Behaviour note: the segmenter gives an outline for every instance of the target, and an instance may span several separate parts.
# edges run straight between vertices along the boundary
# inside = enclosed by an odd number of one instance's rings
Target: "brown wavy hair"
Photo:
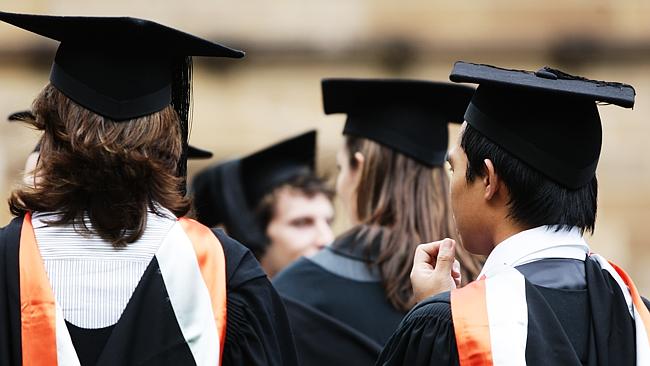
[[[391,304],[398,310],[407,311],[414,305],[413,292],[409,278],[417,245],[446,238],[458,238],[457,231],[453,219],[449,197],[449,178],[444,166],[428,167],[403,154],[368,139],[351,136],[346,136],[346,145],[351,169],[359,169],[359,164],[354,155],[357,151],[365,157],[356,194],[357,215],[363,227],[359,234],[366,246],[370,245],[377,237],[381,237],[379,254],[375,262],[379,269],[386,295]],[[482,262],[480,258],[469,253],[457,245],[457,258],[461,265],[463,282],[472,281],[480,270]]]
[[[47,85],[33,103],[33,118],[24,121],[42,132],[40,158],[34,173],[36,178],[34,186],[23,186],[12,192],[8,202],[11,212],[18,216],[34,211],[60,213],[48,223],[55,225],[73,225],[77,231],[86,234],[96,234],[116,246],[123,246],[139,239],[145,230],[148,210],[160,215],[157,205],[167,208],[179,217],[187,214],[190,208],[190,201],[182,195],[183,180],[176,176],[177,164],[181,155],[182,143],[179,118],[172,106],[148,115],[125,121],[116,122],[95,113],[77,104],[51,85]],[[90,220],[90,227],[85,223]]]

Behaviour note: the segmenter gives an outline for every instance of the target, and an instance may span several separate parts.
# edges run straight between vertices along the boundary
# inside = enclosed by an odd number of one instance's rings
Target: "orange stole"
[[[202,277],[209,292],[217,329],[220,341],[220,360],[222,359],[225,337],[227,318],[227,304],[226,271],[225,256],[221,244],[216,236],[210,229],[194,220],[186,218],[180,218],[179,222],[192,243],[196,254]]]
[[[648,339],[649,344],[650,342],[650,313],[642,300],[640,295],[637,289],[630,276],[621,268],[615,264],[610,261],[608,261],[616,271],[619,274],[630,291],[633,302],[635,308],[639,314],[644,324],[647,333]]]
[[[45,269],[40,253],[37,246],[31,221],[31,216],[28,212],[24,218],[21,233],[19,252],[20,289],[22,360],[23,365],[48,366],[57,365],[56,328],[56,312],[54,296]]]
[[[450,297],[452,317],[457,345],[460,366],[493,366],[491,349],[490,332],[487,310],[486,297],[485,280],[478,280],[469,284],[463,288],[451,291]]]
[[[19,252],[22,360],[24,365],[45,366],[57,366],[56,319],[56,303],[35,238],[29,212],[24,218],[21,233]],[[220,352],[222,355],[225,338],[227,303],[225,256],[220,242],[210,229],[193,220],[183,218],[178,220],[193,245],[202,276],[210,295],[212,307],[220,340]]]

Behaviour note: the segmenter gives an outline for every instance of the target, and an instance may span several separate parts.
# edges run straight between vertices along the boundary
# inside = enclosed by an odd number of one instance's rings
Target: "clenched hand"
[[[415,253],[414,262],[410,277],[414,293],[415,300],[419,302],[429,297],[442,292],[454,289],[460,285],[461,281],[460,266],[459,262],[455,258],[455,241],[451,239],[447,238],[443,240],[419,245]]]

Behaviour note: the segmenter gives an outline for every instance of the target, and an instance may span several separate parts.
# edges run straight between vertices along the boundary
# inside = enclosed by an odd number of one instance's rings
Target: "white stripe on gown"
[[[36,239],[55,298],[66,320],[79,327],[92,329],[105,327],[115,324],[119,319],[145,270],[166,236],[176,222],[176,217],[169,211],[161,207],[157,208],[165,217],[159,216],[150,212],[147,218],[147,225],[143,236],[137,241],[121,248],[115,248],[110,243],[96,235],[87,236],[76,232],[72,226],[50,226],[45,222],[52,217],[45,213],[35,213],[32,220]]]

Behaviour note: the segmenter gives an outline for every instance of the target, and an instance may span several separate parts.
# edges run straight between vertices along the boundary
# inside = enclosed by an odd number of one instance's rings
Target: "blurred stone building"
[[[68,15],[130,15],[158,21],[248,51],[245,60],[195,61],[194,107],[191,143],[214,151],[215,157],[209,161],[190,163],[190,174],[222,159],[253,151],[276,140],[312,128],[319,129],[319,165],[322,172],[334,177],[334,154],[341,141],[340,134],[344,116],[323,116],[319,80],[324,77],[396,77],[446,80],[454,60],[490,63],[512,68],[533,69],[548,65],[592,78],[630,83],[637,88],[637,102],[634,110],[603,106],[600,110],[603,118],[604,145],[598,172],[600,183],[599,212],[595,236],[590,241],[594,249],[627,268],[643,291],[650,296],[650,154],[646,149],[650,126],[650,2],[641,0],[492,0],[486,1],[390,0],[247,0],[243,1],[207,0],[114,0],[110,1],[66,0],[5,0],[0,3],[1,10]],[[0,24],[0,119],[12,112],[27,108],[46,82],[56,43],[5,24]],[[19,180],[24,160],[35,144],[39,134],[19,125],[0,123],[0,192],[4,198]],[[4,204],[0,209],[0,222],[5,223],[11,218]],[[346,228],[346,221],[341,213],[337,225],[338,231]]]

